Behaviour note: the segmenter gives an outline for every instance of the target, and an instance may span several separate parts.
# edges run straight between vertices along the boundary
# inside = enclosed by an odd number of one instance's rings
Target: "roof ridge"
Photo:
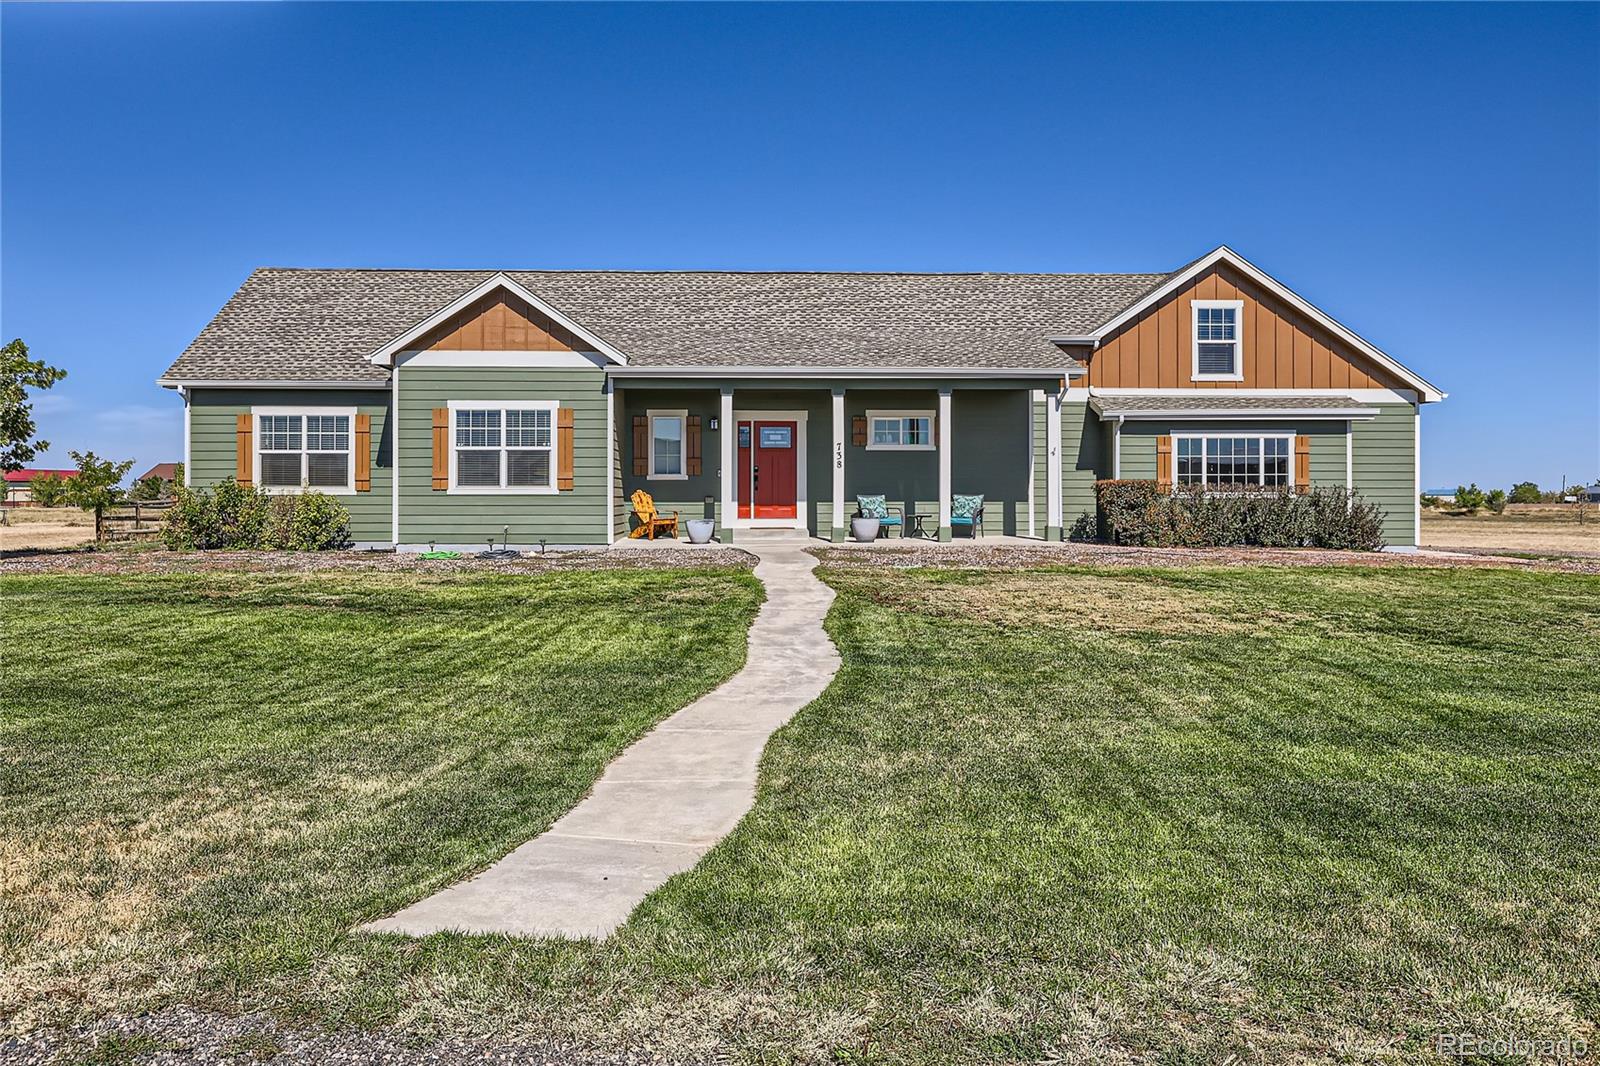
[[[854,270],[782,269],[748,270],[717,268],[684,268],[662,269],[627,268],[551,268],[529,267],[504,268],[346,267],[257,266],[252,272],[426,274],[563,274],[660,275],[876,277],[1017,277],[1040,278],[1093,278],[1170,277],[1171,271],[1087,272],[964,271]]]

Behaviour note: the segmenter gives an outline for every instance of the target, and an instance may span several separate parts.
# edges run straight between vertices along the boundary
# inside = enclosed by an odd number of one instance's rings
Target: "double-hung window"
[[[932,450],[935,445],[932,434],[933,416],[932,411],[868,411],[868,450]]]
[[[1293,438],[1286,435],[1217,435],[1213,436],[1179,435],[1174,439],[1177,483],[1225,490],[1231,487],[1289,487],[1292,483],[1290,466]]]
[[[508,401],[504,402],[452,401],[450,405],[451,421],[450,490],[458,493],[535,493],[555,491],[555,401]]]
[[[683,410],[668,411],[652,410],[648,412],[649,434],[649,478],[673,480],[686,478],[685,455],[685,430],[688,414]]]
[[[1192,304],[1193,320],[1193,347],[1192,380],[1243,380],[1242,367],[1243,302],[1238,300],[1193,300]]]
[[[338,408],[254,408],[256,436],[256,484],[272,492],[293,492],[308,488],[326,492],[354,492],[354,467],[352,446],[354,409]]]

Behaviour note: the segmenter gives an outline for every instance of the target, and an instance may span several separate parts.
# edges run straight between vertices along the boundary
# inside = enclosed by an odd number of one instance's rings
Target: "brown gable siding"
[[[1319,325],[1225,264],[1203,275],[1124,326],[1089,357],[1089,385],[1099,387],[1182,388],[1407,388],[1406,384]],[[1243,381],[1192,381],[1192,299],[1238,299],[1243,301]]]
[[[427,337],[419,347],[425,350],[456,351],[570,351],[588,349],[577,338],[521,299],[509,293],[499,292],[490,295],[454,317]]]

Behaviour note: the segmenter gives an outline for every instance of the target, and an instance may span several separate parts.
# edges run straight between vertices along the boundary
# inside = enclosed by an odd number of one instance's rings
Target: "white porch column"
[[[939,524],[938,539],[946,543],[952,539],[951,519],[952,509],[952,390],[943,387],[938,394],[938,428]]]
[[[845,489],[844,466],[845,447],[844,404],[845,395],[843,387],[832,390],[832,419],[833,439],[832,462],[832,539],[835,543],[845,540]]]
[[[1047,476],[1047,515],[1045,539],[1049,541],[1058,541],[1062,538],[1063,515],[1061,423],[1064,388],[1046,394],[1046,454]]]
[[[737,475],[734,456],[738,430],[734,419],[733,392],[732,387],[723,387],[720,397],[720,418],[719,422],[721,507],[718,534],[723,543],[733,540],[733,525],[736,514],[735,495],[735,483]]]

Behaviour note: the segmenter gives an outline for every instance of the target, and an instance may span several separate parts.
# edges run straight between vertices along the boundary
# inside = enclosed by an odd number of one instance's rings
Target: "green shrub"
[[[1171,547],[1259,546],[1264,547],[1317,547],[1375,551],[1382,546],[1382,511],[1339,486],[1321,486],[1305,494],[1286,489],[1244,487],[1224,492],[1207,492],[1195,485],[1166,490],[1153,481],[1097,481],[1098,535],[1109,543],[1132,546]]]
[[[332,497],[318,492],[274,496],[227,478],[210,492],[179,486],[163,531],[164,545],[173,550],[326,550],[350,545],[348,511]]]
[[[1505,491],[1497,488],[1490,491],[1486,498],[1487,505],[1495,514],[1503,514],[1507,505],[1507,495]]]

